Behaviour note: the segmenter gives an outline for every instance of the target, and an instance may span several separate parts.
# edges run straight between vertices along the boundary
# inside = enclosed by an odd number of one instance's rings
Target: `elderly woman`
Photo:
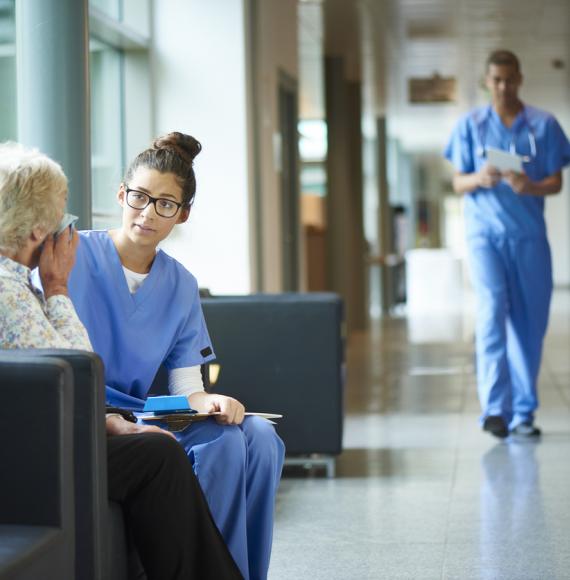
[[[0,348],[66,348],[92,350],[86,331],[76,314],[67,292],[67,282],[79,240],[76,232],[70,229],[55,236],[63,216],[67,197],[67,180],[60,166],[40,153],[17,144],[0,144]],[[109,482],[109,498],[121,502],[149,580],[202,578],[221,579],[242,578],[214,525],[198,484],[183,450],[171,434],[156,427],[142,426],[129,421],[120,412],[107,415]],[[44,293],[34,288],[31,279],[31,269],[38,267]]]

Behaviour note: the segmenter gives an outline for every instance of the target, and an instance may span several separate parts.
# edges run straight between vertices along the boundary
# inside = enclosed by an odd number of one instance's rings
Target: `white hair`
[[[60,217],[57,202],[67,193],[67,179],[60,165],[35,149],[28,148],[16,143],[0,143],[0,251],[9,253],[19,252],[25,244],[34,228],[41,227],[48,233],[54,231],[57,227]]]

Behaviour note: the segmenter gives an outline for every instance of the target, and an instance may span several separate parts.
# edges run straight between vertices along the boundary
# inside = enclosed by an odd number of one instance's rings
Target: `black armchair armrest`
[[[3,435],[0,451],[1,478],[0,483],[0,579],[23,580],[72,578],[74,574],[74,531],[73,446],[73,379],[71,370],[65,362],[49,357],[38,358],[27,355],[14,356],[12,351],[0,352],[0,423]]]
[[[285,293],[281,294],[257,294],[238,296],[224,296],[202,299],[202,308],[221,370],[215,388],[218,393],[237,397],[249,410],[277,412],[284,415],[277,428],[289,455],[323,454],[336,455],[341,454],[344,412],[344,371],[343,302],[338,295],[330,293]],[[247,339],[243,337],[247,328]]]
[[[105,397],[103,364],[96,354],[82,351],[58,349],[31,349],[7,351],[8,355],[15,361],[32,359],[37,360],[56,358],[64,361],[69,365],[75,387],[73,410],[69,415],[73,420],[74,442],[74,477],[76,498],[75,502],[76,554],[76,566],[75,577],[84,580],[107,580],[109,565],[107,561],[107,542],[109,526],[109,515],[107,487],[107,467],[105,421]]]

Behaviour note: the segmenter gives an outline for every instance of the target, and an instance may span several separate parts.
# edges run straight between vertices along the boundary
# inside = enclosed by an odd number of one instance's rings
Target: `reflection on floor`
[[[450,320],[447,328],[439,319],[437,342],[429,342],[430,321],[408,321],[404,318],[375,321],[369,334],[352,337],[347,354],[349,366],[344,451],[337,464],[337,477],[332,481],[318,475],[297,474],[283,479],[279,493],[270,580],[341,580],[364,579],[551,580],[570,579],[570,293],[556,293],[540,380],[541,409],[536,420],[545,433],[539,443],[498,442],[480,431],[477,421],[479,409],[475,388],[472,329],[467,320]],[[441,342],[441,328],[455,329],[450,342]]]

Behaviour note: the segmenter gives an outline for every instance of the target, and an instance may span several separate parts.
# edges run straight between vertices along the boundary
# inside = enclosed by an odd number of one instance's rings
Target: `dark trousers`
[[[108,436],[108,468],[109,498],[122,504],[126,521],[149,580],[230,580],[242,578],[210,514],[209,509],[185,452],[177,442],[167,436],[155,433]]]

